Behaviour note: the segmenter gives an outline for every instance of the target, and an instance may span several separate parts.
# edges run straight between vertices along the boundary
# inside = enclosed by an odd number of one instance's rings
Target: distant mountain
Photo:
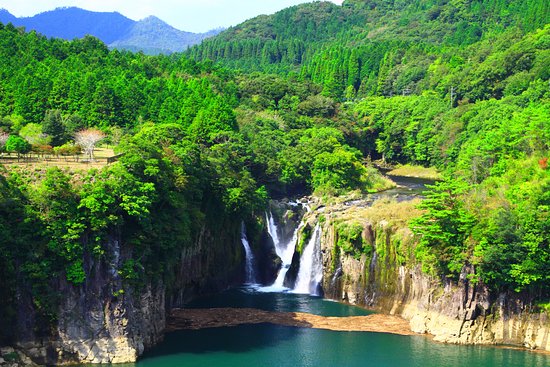
[[[0,22],[5,23],[12,23],[17,21],[17,18],[10,13],[6,10],[4,9],[0,9]]]
[[[172,27],[155,16],[150,16],[133,24],[130,30],[117,40],[108,45],[114,48],[135,50],[140,48],[144,45],[148,45],[150,49],[154,49],[158,51],[157,53],[162,53],[178,51],[183,51],[193,45],[198,44],[204,39],[218,34],[222,30],[215,30],[205,33],[194,33],[181,31]]]
[[[222,30],[215,30],[205,33],[194,33],[181,31],[169,25],[156,17],[151,16],[137,22],[128,18],[117,12],[93,12],[74,7],[64,7],[38,14],[32,17],[17,18],[4,9],[0,9],[0,22],[5,24],[9,23],[25,27],[27,31],[34,30],[49,37],[63,38],[69,40],[76,38],[81,38],[87,35],[95,36],[112,48],[123,49],[134,51],[142,51],[149,54],[168,53],[182,51],[193,45],[200,43],[204,39],[217,34]]]

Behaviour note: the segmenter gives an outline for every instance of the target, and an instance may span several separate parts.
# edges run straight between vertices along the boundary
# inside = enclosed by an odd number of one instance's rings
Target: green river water
[[[124,366],[149,367],[188,366],[310,366],[314,367],[333,366],[384,366],[455,367],[461,366],[474,367],[496,366],[511,367],[550,367],[550,356],[525,351],[483,346],[461,346],[436,343],[423,336],[402,336],[379,333],[340,332],[260,324],[233,327],[174,332],[167,335],[164,342],[144,356],[138,363]],[[250,289],[243,288],[229,291],[194,302],[190,307],[200,308],[209,307],[253,307],[267,310],[307,312],[327,316],[365,315],[369,312],[360,308],[325,300],[318,297],[288,293],[264,293]]]

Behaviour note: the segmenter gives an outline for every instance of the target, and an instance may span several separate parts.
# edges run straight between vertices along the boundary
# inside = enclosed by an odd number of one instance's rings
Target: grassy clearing
[[[420,166],[410,165],[404,165],[400,166],[387,173],[390,175],[419,178],[435,180],[442,180],[442,175],[433,167],[428,167],[428,168]]]
[[[94,153],[94,162],[87,161],[87,156],[81,154],[76,156],[57,156],[53,155],[49,156],[40,156],[32,154],[26,157],[17,158],[17,155],[4,153],[0,158],[0,164],[1,164],[8,168],[13,167],[25,167],[29,168],[52,167],[66,168],[72,171],[81,170],[87,170],[93,168],[100,168],[107,165],[107,159],[113,157],[115,154],[112,148],[97,148]]]
[[[416,199],[408,201],[400,202],[388,199],[379,199],[371,207],[361,208],[363,207],[350,208],[340,213],[339,214],[339,220],[348,221],[361,218],[367,219],[374,224],[383,221],[406,225],[411,219],[419,216],[422,214],[422,210],[418,209],[417,206],[421,201],[421,199]]]

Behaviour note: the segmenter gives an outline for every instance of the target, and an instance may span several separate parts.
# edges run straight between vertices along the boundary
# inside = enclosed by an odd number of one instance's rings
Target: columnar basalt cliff
[[[163,339],[167,312],[173,307],[180,307],[193,297],[202,293],[218,291],[239,282],[242,276],[242,256],[238,240],[238,230],[213,234],[206,226],[200,230],[194,243],[182,248],[172,283],[168,286],[163,279],[148,279],[140,287],[132,287],[125,283],[120,271],[125,260],[133,258],[131,247],[119,238],[112,238],[105,246],[106,254],[99,260],[89,253],[85,258],[86,281],[82,286],[74,286],[63,279],[55,280],[61,300],[58,307],[58,314],[51,330],[38,335],[35,330],[39,323],[28,299],[21,292],[17,343],[16,347],[38,364],[105,363],[120,363],[135,362],[142,353]]]
[[[407,218],[414,214],[416,201],[399,203],[391,202],[380,202],[363,206],[338,205],[318,208],[303,220],[321,223],[323,236],[321,241],[324,270],[323,288],[326,297],[374,308],[381,311],[401,316],[410,321],[412,331],[423,334],[433,334],[436,341],[464,344],[503,344],[550,351],[550,318],[548,314],[538,309],[535,302],[527,295],[509,293],[495,294],[482,284],[470,281],[475,271],[474,267],[464,267],[458,280],[443,280],[431,277],[423,273],[420,265],[414,259],[414,236],[406,224]],[[359,238],[354,237],[351,228],[360,228]]]

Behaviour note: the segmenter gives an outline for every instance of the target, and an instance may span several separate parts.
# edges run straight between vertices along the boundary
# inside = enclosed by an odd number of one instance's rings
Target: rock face
[[[41,364],[88,363],[121,363],[135,361],[144,350],[161,340],[165,324],[165,288],[162,282],[148,283],[143,289],[122,291],[124,287],[119,271],[123,263],[130,255],[121,245],[120,240],[112,238],[107,245],[108,252],[103,260],[96,259],[92,256],[86,256],[85,262],[86,280],[82,286],[77,287],[68,283],[63,279],[58,280],[58,291],[62,295],[55,329],[48,336],[37,336],[32,333],[33,319],[19,317],[27,324],[18,326],[20,333],[17,346],[23,350],[36,362]]]
[[[323,208],[324,222],[323,226],[322,251],[324,266],[323,288],[327,297],[374,308],[392,314],[399,315],[410,321],[412,330],[418,333],[428,333],[434,335],[436,341],[464,344],[505,344],[550,351],[550,319],[549,314],[536,310],[528,296],[509,294],[493,294],[482,284],[474,284],[468,279],[475,269],[465,267],[458,281],[434,279],[423,274],[419,265],[412,261],[413,235],[397,212],[407,212],[412,203],[400,203],[404,208],[394,207],[387,220],[372,214],[374,209],[357,210],[353,208]],[[364,226],[361,235],[363,246],[372,248],[370,255],[344,252],[338,245],[339,237],[337,225],[343,220],[351,220]],[[314,211],[311,215],[319,217],[321,214]]]
[[[119,271],[125,261],[133,256],[130,246],[125,246],[120,238],[112,238],[106,246],[106,254],[101,260],[87,254],[84,263],[86,277],[85,284],[77,287],[60,279],[57,287],[62,297],[55,329],[46,335],[37,335],[33,331],[37,322],[28,301],[22,297],[21,304],[26,306],[19,319],[16,349],[22,350],[37,364],[106,363],[122,363],[135,362],[142,353],[162,340],[165,327],[167,310],[181,306],[192,297],[202,293],[218,291],[239,281],[242,273],[238,231],[227,231],[227,235],[214,236],[204,227],[194,243],[182,249],[174,281],[169,292],[161,279],[150,279],[143,285],[134,288],[125,285]]]

